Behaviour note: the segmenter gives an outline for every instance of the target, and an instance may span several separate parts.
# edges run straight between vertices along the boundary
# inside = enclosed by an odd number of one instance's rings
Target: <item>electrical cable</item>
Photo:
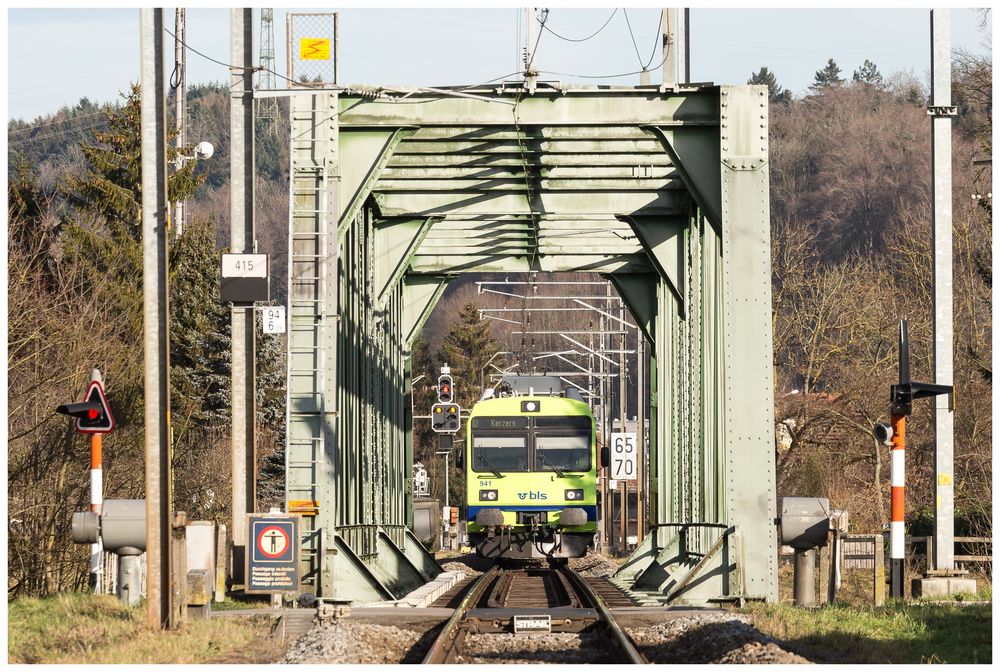
[[[19,147],[32,142],[64,136],[77,132],[82,132],[98,128],[107,123],[107,120],[100,120],[93,124],[61,130],[47,135],[19,139],[9,143],[9,147]]]
[[[537,48],[544,31],[540,30],[536,39],[536,41],[532,49],[531,59],[529,61],[526,67],[526,71],[530,71],[532,65],[537,52]],[[543,9],[543,17],[539,22],[542,28],[544,28],[549,16],[549,9]],[[538,20],[536,15],[536,20]]]
[[[643,64],[637,45],[634,34],[632,30],[628,16],[627,9],[623,9],[623,12],[630,36],[640,68],[644,70],[647,68]]]
[[[182,40],[178,40],[181,45],[202,57],[208,60],[233,70],[248,70],[255,71],[261,69],[259,66],[257,67],[246,68],[241,66],[236,66],[220,61],[205,54],[190,46]],[[176,40],[179,38],[167,28],[163,28],[164,32],[171,36]]]
[[[567,77],[575,77],[587,79],[599,79],[616,78],[630,76],[643,73],[641,70],[632,72],[615,74],[601,75],[584,75],[573,73],[569,73],[550,71],[540,71],[540,73]],[[664,64],[668,55],[665,54],[663,58],[652,70],[656,70]]]
[[[179,40],[180,44],[187,49],[204,58],[212,62],[230,69],[231,70],[236,70],[256,72],[268,72],[286,81],[296,84],[297,82],[271,69],[259,65],[250,67],[235,66],[218,60],[207,55],[199,51],[182,40]],[[163,28],[165,32],[176,40],[176,36],[169,29]]]
[[[534,243],[532,247],[528,265],[529,275],[535,263],[538,249],[539,226],[533,206],[534,197],[531,182],[531,176],[528,164],[528,155],[522,139],[522,134],[518,115],[519,105],[524,95],[525,90],[523,86],[516,94],[512,110],[515,135],[517,142],[525,180],[526,198],[529,213],[530,225],[534,235]],[[525,332],[527,332],[527,291],[521,306],[521,341],[518,359],[518,365],[521,369],[526,363],[526,349]],[[540,29],[532,51],[531,58],[526,65],[524,74],[526,79],[531,68],[543,31]],[[549,16],[546,9],[540,22],[543,29]]]
[[[662,45],[662,30],[664,15],[661,9],[658,25],[658,29],[654,40],[653,47],[650,58],[644,67],[645,70],[648,70],[655,57],[658,45]]]
[[[543,28],[556,37],[564,41],[576,43],[584,42],[595,37],[605,29],[617,12],[619,8],[615,8],[611,14],[601,27],[596,30],[593,34],[581,39],[568,38],[555,32],[544,23],[539,22]]]
[[[11,130],[8,131],[8,135],[15,133],[22,133],[45,127],[72,122],[77,120],[105,114],[107,110],[102,110],[102,111],[79,115],[74,116],[67,119],[39,124],[29,125],[23,128]]]

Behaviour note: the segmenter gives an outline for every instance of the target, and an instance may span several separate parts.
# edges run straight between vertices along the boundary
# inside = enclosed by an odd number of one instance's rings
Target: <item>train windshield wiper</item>
[[[544,461],[550,465],[556,472],[560,478],[566,477],[566,474],[548,458],[545,456],[544,451],[538,451],[538,456]]]
[[[484,457],[480,454],[477,458],[485,465],[499,478],[503,478],[505,476]]]

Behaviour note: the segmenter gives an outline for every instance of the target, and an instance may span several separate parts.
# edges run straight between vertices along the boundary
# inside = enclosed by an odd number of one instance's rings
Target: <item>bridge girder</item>
[[[316,430],[315,416],[290,415],[288,460],[316,462],[334,488],[311,482],[318,506],[309,528],[327,544],[307,560],[325,599],[382,600],[434,574],[434,565],[413,548],[406,535],[412,443],[408,431],[409,347],[449,279],[460,272],[594,271],[612,278],[653,345],[650,355],[652,532],[620,575],[621,582],[675,602],[776,598],[770,298],[766,95],[762,87],[702,87],[681,89],[572,87],[528,93],[504,87],[455,90],[455,96],[420,92],[293,96],[293,182],[322,155],[330,178],[326,206],[299,191],[292,203],[292,238],[307,239],[324,216],[336,224],[328,238],[338,251],[312,266],[291,259],[291,282],[315,288],[292,305],[292,321],[315,326],[290,333],[290,349],[317,342],[334,349],[320,366],[318,350],[311,369],[300,358],[290,358],[289,407],[312,408],[304,399],[320,399],[337,410],[326,417],[321,443],[330,448],[305,454],[303,437]],[[333,361],[334,385],[320,380],[317,370]],[[321,335],[318,324],[334,325],[336,344]],[[304,480],[289,468],[289,483],[298,489]]]

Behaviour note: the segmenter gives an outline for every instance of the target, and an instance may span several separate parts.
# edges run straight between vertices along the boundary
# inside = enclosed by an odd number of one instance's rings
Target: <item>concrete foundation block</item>
[[[911,584],[911,597],[916,598],[930,598],[947,597],[962,593],[977,593],[976,581],[970,578],[956,577],[931,577],[929,578],[914,579]]]

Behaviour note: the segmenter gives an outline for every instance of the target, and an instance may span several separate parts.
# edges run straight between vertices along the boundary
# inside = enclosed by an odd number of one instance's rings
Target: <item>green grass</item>
[[[992,659],[991,621],[992,604],[936,604],[928,602],[916,604],[891,603],[881,608],[839,605],[827,606],[816,609],[801,609],[787,605],[753,605],[747,609],[758,629],[783,642],[785,648],[816,662],[841,663],[917,663],[936,662],[989,664]]]
[[[220,611],[246,609],[258,609],[269,608],[271,604],[268,596],[238,594],[227,593],[223,602],[212,602],[211,607],[212,611]]]
[[[280,656],[280,644],[269,636],[272,620],[267,618],[229,618],[206,621],[191,621],[176,632],[155,631],[143,623],[143,610],[126,608],[111,595],[65,594],[45,599],[26,598],[15,600],[8,605],[8,654],[10,663],[133,663],[171,663],[272,662]]]

